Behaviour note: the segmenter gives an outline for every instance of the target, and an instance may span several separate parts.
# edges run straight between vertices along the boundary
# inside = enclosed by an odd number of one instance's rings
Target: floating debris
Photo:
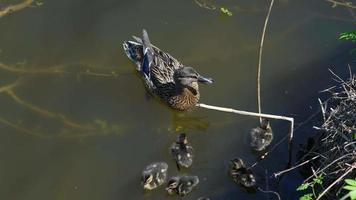
[[[142,173],[142,184],[144,189],[148,190],[152,190],[158,187],[164,183],[166,182],[168,166],[168,164],[164,162],[155,162],[145,167],[145,168]]]
[[[261,123],[260,127],[253,128],[250,133],[251,141],[250,143],[252,148],[257,151],[261,151],[265,149],[270,145],[273,139],[273,133],[268,119],[263,118]]]
[[[170,151],[176,162],[178,169],[180,169],[180,167],[183,167],[187,168],[191,166],[193,162],[194,152],[193,148],[189,143],[187,137],[185,133],[181,133],[178,137],[176,142],[174,142],[170,148]]]
[[[199,182],[199,180],[198,176],[184,175],[181,175],[177,176],[171,177],[169,181],[168,182],[166,189],[168,193],[168,194],[173,195],[175,194],[180,196],[184,196],[191,192],[193,189],[193,188],[197,186]]]
[[[202,8],[210,10],[215,10],[216,8],[217,7],[213,4],[212,0],[194,0],[197,5]]]
[[[221,13],[222,13],[230,17],[234,14],[227,8],[223,7],[220,8]]]
[[[231,160],[231,165],[229,170],[229,174],[232,178],[234,182],[248,188],[254,187],[256,184],[256,180],[254,175],[251,169],[246,168],[246,167],[242,159],[238,158]]]

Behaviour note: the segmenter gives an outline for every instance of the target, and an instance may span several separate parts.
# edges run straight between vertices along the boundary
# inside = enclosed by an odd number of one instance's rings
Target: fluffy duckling
[[[250,143],[252,148],[257,151],[261,151],[265,149],[266,147],[270,145],[273,139],[273,133],[268,119],[263,118],[261,123],[260,127],[253,128],[250,133],[251,138],[251,142]]]
[[[189,144],[187,137],[185,133],[181,133],[178,137],[176,142],[173,143],[170,149],[170,151],[177,165],[178,169],[180,169],[180,167],[184,167],[187,168],[191,166],[193,162],[193,157],[194,157],[193,153],[194,153],[193,147]]]
[[[251,170],[247,168],[246,167],[242,159],[238,158],[231,160],[231,166],[230,164],[229,174],[232,178],[234,182],[239,184],[247,188],[250,188],[255,186],[256,182],[255,176],[253,175],[252,170]]]
[[[171,177],[166,188],[168,194],[172,195],[176,194],[180,196],[184,196],[191,192],[193,189],[193,188],[197,186],[199,182],[199,180],[198,176],[185,175],[181,175],[179,176]]]
[[[145,168],[142,173],[142,184],[144,189],[147,190],[152,190],[158,187],[164,183],[165,183],[167,176],[168,164],[164,162],[155,162],[145,167]]]

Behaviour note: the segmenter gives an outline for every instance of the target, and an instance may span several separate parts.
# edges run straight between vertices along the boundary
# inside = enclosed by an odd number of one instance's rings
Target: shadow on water
[[[43,1],[40,7],[26,9],[0,19],[0,86],[9,86],[0,89],[0,155],[3,161],[0,167],[0,199],[86,199],[178,199],[166,195],[163,187],[156,191],[144,193],[140,185],[140,174],[145,165],[155,161],[166,161],[169,165],[169,175],[179,174],[168,150],[179,132],[186,132],[196,152],[193,167],[185,172],[198,175],[201,181],[196,190],[183,199],[197,199],[203,195],[215,200],[230,199],[267,199],[267,195],[260,192],[249,193],[234,184],[227,175],[228,160],[240,156],[250,165],[259,159],[249,148],[248,131],[258,123],[258,119],[200,109],[183,112],[174,111],[152,98],[147,98],[144,87],[134,70],[134,66],[125,56],[121,43],[140,33],[142,28],[146,28],[150,34],[151,42],[202,73],[213,77],[216,82],[211,86],[201,86],[202,103],[253,111],[257,111],[256,88],[256,72],[260,34],[269,2],[243,0],[238,2],[227,0],[223,1],[195,0],[208,7],[215,6],[215,10],[203,8],[194,1],[132,1],[127,0],[55,1]],[[328,68],[343,77],[348,76],[347,63],[355,70],[355,57],[350,56],[349,51],[353,46],[337,40],[338,33],[354,28],[354,22],[348,10],[342,7],[332,8],[326,1],[320,0],[311,2],[306,0],[297,1],[279,0],[276,4],[271,16],[265,43],[262,67],[262,111],[268,113],[295,117],[296,126],[318,110],[318,91],[333,85]],[[259,186],[264,189],[269,188],[280,193],[283,199],[297,199],[295,189],[302,179],[296,171],[277,179],[270,178],[273,172],[284,169],[288,160],[287,142],[284,142],[255,167]],[[288,124],[281,121],[271,121],[275,135],[273,145],[288,133]],[[304,141],[311,132],[311,124],[306,124],[295,132],[295,147]],[[220,13],[221,6],[229,9],[233,14],[230,18]]]

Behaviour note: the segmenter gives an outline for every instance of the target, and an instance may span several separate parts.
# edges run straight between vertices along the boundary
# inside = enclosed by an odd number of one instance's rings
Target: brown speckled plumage
[[[201,76],[192,68],[185,66],[169,54],[150,44],[147,34],[144,30],[143,39],[134,36],[135,41],[128,41],[124,42],[124,48],[127,55],[130,59],[136,63],[138,71],[141,72],[148,90],[159,97],[171,107],[178,110],[186,110],[193,107],[198,103],[200,96],[198,82],[198,78],[202,78],[207,82],[212,82],[212,80]]]

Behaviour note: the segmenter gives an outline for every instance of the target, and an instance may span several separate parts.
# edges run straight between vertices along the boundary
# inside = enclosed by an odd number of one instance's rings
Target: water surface
[[[61,73],[23,73],[0,70],[0,84],[5,85],[20,79],[20,85],[12,89],[18,100],[7,93],[1,93],[0,120],[0,156],[2,160],[0,167],[0,199],[22,200],[57,199],[80,200],[109,199],[176,199],[167,196],[163,188],[145,194],[140,187],[140,174],[145,165],[155,161],[166,161],[170,166],[169,175],[179,174],[167,150],[179,132],[186,131],[196,151],[196,159],[192,168],[183,172],[198,175],[201,181],[197,189],[183,199],[196,199],[202,196],[208,196],[212,199],[261,199],[267,196],[262,193],[248,193],[231,182],[226,172],[228,161],[235,157],[241,157],[250,165],[258,159],[249,148],[248,131],[258,123],[257,119],[201,109],[197,109],[183,113],[174,111],[147,95],[133,65],[126,57],[122,49],[122,41],[130,39],[132,35],[140,35],[142,28],[147,28],[151,42],[170,53],[187,65],[195,67],[200,73],[215,78],[215,85],[201,87],[201,102],[251,111],[257,111],[256,88],[256,69],[261,31],[269,4],[265,1],[248,0],[234,1],[211,1],[216,7],[225,6],[233,12],[232,18],[200,7],[194,1],[150,0],[133,1],[129,0],[65,0],[59,1],[49,0],[37,8],[30,8],[0,19],[0,61],[30,71],[56,66]],[[347,63],[355,70],[355,64],[349,52],[353,45],[336,40],[339,33],[353,29],[356,25],[348,10],[341,7],[333,8],[325,1],[294,1],[283,0],[275,2],[266,36],[263,59],[262,80],[262,112],[295,117],[297,125],[318,109],[318,91],[333,85],[328,68],[347,78]],[[274,172],[284,169],[288,161],[287,144],[283,142],[273,154],[256,167],[259,186],[265,189],[267,185],[281,194],[283,199],[296,199],[295,187],[302,181],[297,173],[293,173],[279,180],[266,178]],[[288,133],[288,122],[272,121],[276,142]],[[310,131],[307,127],[296,132],[296,143],[304,141]],[[0,1],[0,5],[6,5],[10,1]]]

